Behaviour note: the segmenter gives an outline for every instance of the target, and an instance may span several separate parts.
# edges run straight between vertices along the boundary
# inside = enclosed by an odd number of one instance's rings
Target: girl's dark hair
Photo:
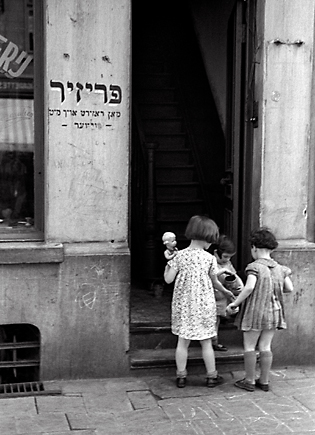
[[[236,250],[235,246],[233,242],[230,238],[223,234],[219,236],[218,243],[211,245],[211,252],[217,251],[217,255],[221,258],[223,253],[231,254],[235,254]]]
[[[190,240],[201,240],[205,241],[209,243],[216,243],[218,239],[219,235],[219,230],[215,222],[207,216],[202,216],[196,215],[191,217],[186,228],[185,233],[186,238]]]
[[[262,248],[272,250],[276,249],[278,245],[278,243],[275,237],[271,231],[266,227],[263,227],[251,232],[250,241],[251,246],[255,246],[257,248]]]

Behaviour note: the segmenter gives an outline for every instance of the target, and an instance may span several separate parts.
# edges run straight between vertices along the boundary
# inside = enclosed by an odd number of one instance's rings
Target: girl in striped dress
[[[283,293],[294,291],[290,277],[291,271],[288,267],[281,265],[271,258],[270,253],[279,246],[275,237],[268,228],[264,227],[252,233],[250,239],[252,256],[255,261],[249,264],[245,270],[247,278],[244,288],[236,300],[228,305],[227,312],[231,314],[235,308],[242,304],[236,318],[235,323],[239,330],[243,330],[245,378],[235,382],[235,386],[252,392],[256,386],[264,391],[269,391],[269,373],[271,368],[273,355],[271,349],[272,340],[277,329],[286,329],[284,309]],[[257,343],[260,354],[260,378],[255,381],[256,359],[256,347]]]

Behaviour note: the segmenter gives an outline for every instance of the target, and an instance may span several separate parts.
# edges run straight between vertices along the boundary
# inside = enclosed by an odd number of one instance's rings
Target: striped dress
[[[255,287],[251,294],[245,300],[240,306],[240,310],[235,319],[235,324],[241,331],[257,330],[286,329],[286,325],[284,309],[283,296],[284,279],[291,274],[291,270],[287,267],[281,265],[274,260],[261,258],[249,264],[245,270],[247,276],[251,274],[256,276],[257,279]]]

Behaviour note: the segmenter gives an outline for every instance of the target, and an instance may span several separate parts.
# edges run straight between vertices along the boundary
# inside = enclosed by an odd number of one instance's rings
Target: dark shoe
[[[186,378],[184,377],[180,377],[182,378],[177,378],[176,380],[176,384],[178,388],[184,388],[186,385]]]
[[[206,381],[206,385],[208,388],[212,388],[222,384],[224,381],[223,377],[218,375],[217,377],[213,378],[207,378]]]
[[[258,378],[255,382],[256,387],[260,388],[263,391],[268,392],[269,390],[269,384],[264,384],[260,383],[259,379]]]
[[[214,344],[213,346],[213,350],[216,351],[227,351],[228,349],[228,348],[221,344]]]
[[[254,392],[255,386],[255,384],[252,384],[246,381],[246,379],[242,379],[235,382],[234,385],[239,388],[246,390],[250,392]]]

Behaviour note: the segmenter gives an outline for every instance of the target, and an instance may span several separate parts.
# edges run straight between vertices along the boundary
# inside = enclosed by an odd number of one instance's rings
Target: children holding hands
[[[269,391],[269,376],[273,357],[271,345],[276,329],[286,329],[283,294],[294,290],[290,277],[291,271],[288,267],[281,265],[271,258],[271,254],[278,245],[275,237],[269,229],[263,227],[251,233],[250,241],[251,247],[251,254],[254,260],[246,268],[247,279],[244,287],[238,297],[227,306],[227,313],[233,313],[236,308],[241,307],[234,323],[243,331],[245,378],[235,382],[235,386],[253,393],[255,386],[265,391]],[[256,366],[256,348],[257,344],[260,355],[260,378],[255,380]]]

